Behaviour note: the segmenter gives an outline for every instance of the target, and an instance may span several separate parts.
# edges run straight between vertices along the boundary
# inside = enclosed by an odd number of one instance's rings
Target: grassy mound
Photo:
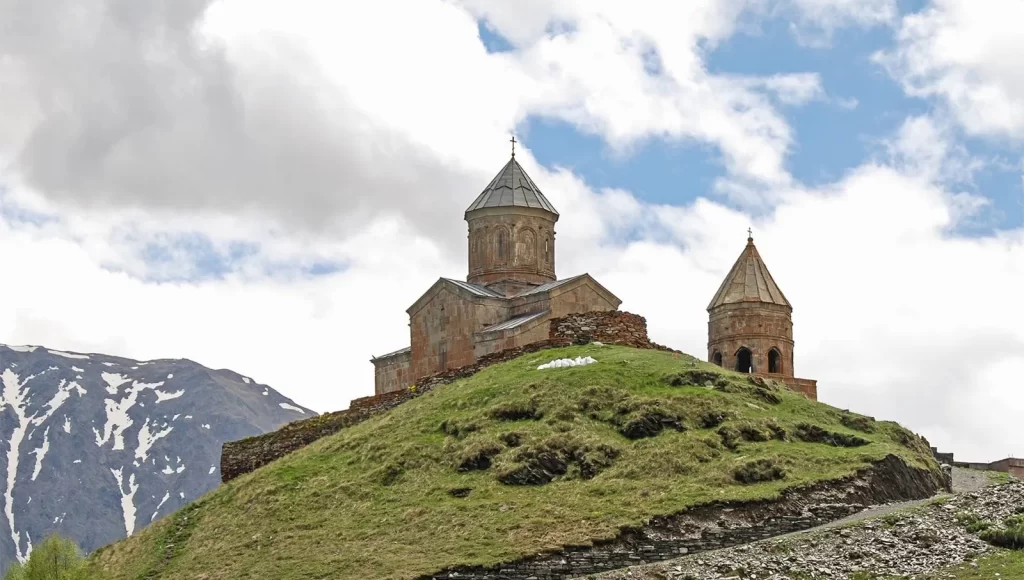
[[[117,579],[204,578],[208,580],[256,578],[409,578],[459,564],[492,564],[552,548],[615,536],[620,528],[708,501],[773,497],[785,487],[844,476],[888,454],[897,454],[913,465],[938,469],[921,439],[897,425],[843,412],[774,386],[686,357],[658,351],[588,345],[533,353],[487,369],[400,406],[386,414],[340,432],[221,487],[181,511],[92,556],[91,565]],[[536,370],[536,366],[556,358],[591,355],[600,362],[582,367]]]

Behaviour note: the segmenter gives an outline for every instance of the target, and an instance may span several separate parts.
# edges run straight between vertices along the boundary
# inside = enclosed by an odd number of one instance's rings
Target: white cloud
[[[940,99],[967,131],[976,135],[1018,139],[1024,138],[1024,73],[1019,65],[1019,55],[1024,53],[1024,37],[1020,33],[1019,23],[1024,19],[1024,4],[1013,1],[985,0],[934,0],[923,11],[903,16],[897,37],[897,45],[893,50],[879,53],[876,57],[902,85],[908,94],[920,97],[935,97]]]
[[[825,97],[815,74],[753,78],[709,75],[704,64],[707,47],[729,38],[746,3],[691,2],[672,15],[641,4],[626,10],[617,3],[538,2],[532,10],[506,8],[504,3],[455,3],[398,0],[353,4],[222,2],[208,12],[204,30],[222,39],[221,53],[242,97],[265,107],[256,127],[269,130],[295,115],[303,128],[278,167],[264,167],[274,149],[249,149],[228,168],[193,167],[189,138],[159,161],[154,150],[139,150],[140,160],[158,167],[149,178],[189,176],[174,187],[214,180],[272,178],[274,185],[240,197],[221,188],[186,192],[185,200],[129,203],[115,196],[88,203],[73,202],[22,171],[1,176],[11,189],[0,202],[0,247],[8,282],[0,322],[0,342],[148,358],[181,357],[255,376],[303,405],[325,412],[373,391],[370,357],[408,344],[406,309],[437,277],[465,275],[465,228],[461,212],[507,157],[507,130],[530,114],[557,117],[600,135],[618,150],[647,138],[690,139],[719,148],[731,179],[723,185],[771,211],[755,219],[706,198],[686,206],[648,205],[622,190],[595,191],[569,169],[537,167],[526,142],[517,156],[560,211],[558,269],[562,276],[588,271],[625,300],[624,308],[647,316],[654,339],[701,356],[706,345],[706,304],[742,246],[748,225],[778,282],[796,307],[797,374],[819,379],[821,400],[905,423],[965,457],[994,460],[1017,429],[1014,418],[1024,412],[1024,395],[1014,389],[1024,347],[1024,312],[1012,300],[1024,287],[1024,231],[1016,230],[968,240],[949,234],[951,226],[973,214],[984,200],[957,192],[955,184],[970,177],[974,161],[936,116],[912,118],[886,144],[885,155],[816,190],[795,183],[784,168],[792,131],[765,91],[794,104]],[[145,247],[199,231],[222,253],[241,240],[257,247],[225,278],[186,282],[174,280],[199,273],[192,252],[174,251],[158,266],[143,258]],[[480,43],[473,14],[484,16],[517,47],[511,53],[488,54]],[[307,266],[320,260],[344,264],[342,272],[315,278],[266,272],[267,264]],[[197,136],[220,143],[257,138],[252,131],[231,132],[225,141],[189,117]],[[304,98],[268,100],[258,92],[287,82]],[[36,226],[9,218],[20,207],[55,218]],[[290,216],[307,210],[318,216],[317,227],[285,226]],[[21,117],[0,113],[0,124],[28,132]],[[862,26],[885,18],[853,15],[845,20]],[[317,168],[314,181],[299,180],[306,162]],[[34,106],[24,91],[0,98],[21,99],[16,107]],[[10,160],[17,149],[9,135],[0,156]],[[328,108],[303,110],[311,94]],[[644,71],[653,53],[658,55],[659,73]],[[817,19],[832,23],[827,9]]]

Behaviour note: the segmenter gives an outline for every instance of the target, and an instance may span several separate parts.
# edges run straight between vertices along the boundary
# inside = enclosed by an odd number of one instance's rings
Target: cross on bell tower
[[[515,145],[516,141],[514,135],[513,135],[510,141],[511,141],[512,145],[512,157],[516,156],[515,155]]]

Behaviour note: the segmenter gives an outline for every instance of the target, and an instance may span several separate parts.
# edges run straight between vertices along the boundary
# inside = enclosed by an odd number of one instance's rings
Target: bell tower
[[[510,297],[532,287],[555,281],[555,224],[560,216],[515,158],[514,138],[512,157],[468,208],[464,214],[468,225],[468,271],[467,282],[484,286]]]
[[[751,233],[748,229],[747,245],[730,270],[708,307],[709,321],[708,360],[725,368],[741,372],[795,377],[794,370],[792,307],[773,279],[754,245]]]

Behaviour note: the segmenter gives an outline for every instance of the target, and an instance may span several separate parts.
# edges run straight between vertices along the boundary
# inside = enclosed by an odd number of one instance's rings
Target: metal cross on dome
[[[514,157],[515,153],[515,145],[516,141],[514,135],[513,135],[511,139],[512,147],[512,157]]]
[[[750,228],[748,228],[748,238],[752,239],[752,229]]]

